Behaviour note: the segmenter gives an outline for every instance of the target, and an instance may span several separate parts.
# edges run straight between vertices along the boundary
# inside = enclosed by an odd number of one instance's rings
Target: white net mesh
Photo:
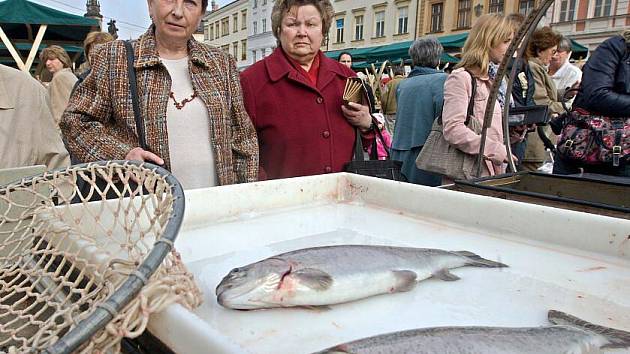
[[[169,223],[180,223],[183,212],[183,201],[176,202],[182,195],[175,195],[167,177],[146,166],[120,162],[109,163],[81,165],[0,187],[0,352],[39,352],[48,348],[88,317],[121,287],[130,274],[138,275],[138,268],[146,260],[156,241],[172,244],[173,235],[165,237],[166,229],[177,231],[178,227],[168,227]],[[144,331],[150,315],[175,302],[192,309],[200,304],[201,295],[191,276],[174,251],[159,259],[161,264],[134,298],[104,327],[81,343],[80,352],[119,352],[121,337],[136,337]]]

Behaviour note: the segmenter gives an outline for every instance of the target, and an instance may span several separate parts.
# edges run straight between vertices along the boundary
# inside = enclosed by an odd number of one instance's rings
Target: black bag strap
[[[376,139],[380,139],[386,152],[387,156],[387,160],[391,160],[390,150],[387,146],[384,139],[381,131],[378,126],[377,122],[375,122],[375,119],[372,115],[373,126],[375,135],[374,139],[372,143],[372,149],[370,155],[370,160],[378,160],[378,156]],[[364,161],[363,147],[362,144],[361,133],[359,129],[355,127],[355,142],[354,155],[352,161]]]
[[[136,130],[138,135],[139,145],[143,150],[148,150],[146,140],[144,124],[139,105],[137,89],[137,82],[134,64],[134,52],[131,41],[124,41],[127,55],[127,67],[129,82],[129,87],[132,98],[132,102],[136,126]]]
[[[467,110],[467,116],[465,121],[465,125],[468,125],[470,120],[471,116],[473,116],[474,104],[474,100],[476,96],[476,92],[477,88],[476,80],[473,74],[467,69],[466,68],[466,72],[468,72],[471,77],[471,83],[472,87],[471,98],[470,98]]]
[[[477,86],[475,76],[467,69],[464,70],[471,76],[471,84],[472,90],[467,109],[467,114],[466,119],[464,124],[467,125],[469,124],[471,116],[473,116],[474,108],[474,99],[476,95]],[[443,124],[442,118],[442,114],[437,118],[438,120],[438,124],[441,125]]]

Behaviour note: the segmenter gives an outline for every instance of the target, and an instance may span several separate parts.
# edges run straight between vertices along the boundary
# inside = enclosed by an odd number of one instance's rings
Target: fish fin
[[[452,273],[447,269],[441,269],[434,273],[433,272],[433,277],[437,278],[444,281],[455,281],[460,279],[461,278]]]
[[[580,328],[589,332],[595,333],[605,337],[610,342],[600,348],[630,348],[630,332],[628,332],[612,328],[602,326],[591,323],[576,317],[557,310],[550,310],[548,313],[548,319],[550,323],[557,325],[567,325]]]
[[[351,352],[347,345],[343,344],[330,348],[313,354],[353,354],[355,353]]]
[[[301,308],[319,313],[329,311],[333,308],[327,305],[318,306],[312,305],[307,305],[303,306],[299,306],[299,308]]]
[[[393,292],[404,292],[409,291],[413,289],[417,283],[417,275],[415,272],[408,270],[393,270],[394,275],[396,279],[396,284],[392,291]]]
[[[312,268],[304,268],[292,272],[288,275],[295,279],[301,284],[306,286],[314,290],[321,291],[329,289],[332,285],[333,279],[329,274],[318,269]]]
[[[455,251],[451,253],[453,253],[468,259],[467,265],[479,267],[500,268],[504,267],[508,267],[508,265],[498,262],[490,260],[483,258],[476,254],[472,252],[466,251]]]

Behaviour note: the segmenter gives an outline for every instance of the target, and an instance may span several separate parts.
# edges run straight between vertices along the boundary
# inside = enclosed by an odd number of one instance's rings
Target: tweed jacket
[[[127,72],[126,50],[123,41],[115,41],[94,48],[91,72],[77,88],[70,101],[60,125],[71,154],[81,161],[123,159],[131,149],[138,146],[138,141]],[[216,48],[205,45],[191,39],[188,44],[190,74],[193,87],[207,108],[210,119],[210,133],[216,164],[216,172],[220,185],[256,181],[258,171],[258,148],[255,130],[244,108],[238,72],[233,58]],[[164,159],[166,168],[170,169],[170,163],[166,116],[171,80],[167,70],[160,60],[156,47],[154,31],[152,27],[133,43],[140,109],[144,125],[148,149]]]
[[[0,64],[0,169],[44,164],[49,169],[67,167],[70,162],[69,158],[56,125],[53,119],[47,100],[46,89],[28,74]]]

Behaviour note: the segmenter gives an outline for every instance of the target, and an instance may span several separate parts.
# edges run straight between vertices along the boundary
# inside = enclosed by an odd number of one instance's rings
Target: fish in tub
[[[471,252],[461,251],[454,252],[436,249],[382,246],[362,245],[337,245],[302,249],[277,255],[243,267],[233,269],[225,276],[216,289],[217,302],[227,308],[243,310],[284,307],[320,307],[357,300],[382,294],[408,291],[414,288],[418,282],[433,277],[446,281],[454,281],[460,279],[448,270],[466,266],[493,268],[508,267],[504,264],[485,259]]]
[[[550,310],[547,315],[552,326],[516,328],[504,327],[438,327],[409,330],[379,335],[342,344],[314,354],[373,354],[382,353],[411,354],[467,354],[471,353],[506,354],[567,354],[622,353],[628,353],[630,348],[630,333],[593,324],[559,311]],[[624,351],[615,351],[617,348]]]

